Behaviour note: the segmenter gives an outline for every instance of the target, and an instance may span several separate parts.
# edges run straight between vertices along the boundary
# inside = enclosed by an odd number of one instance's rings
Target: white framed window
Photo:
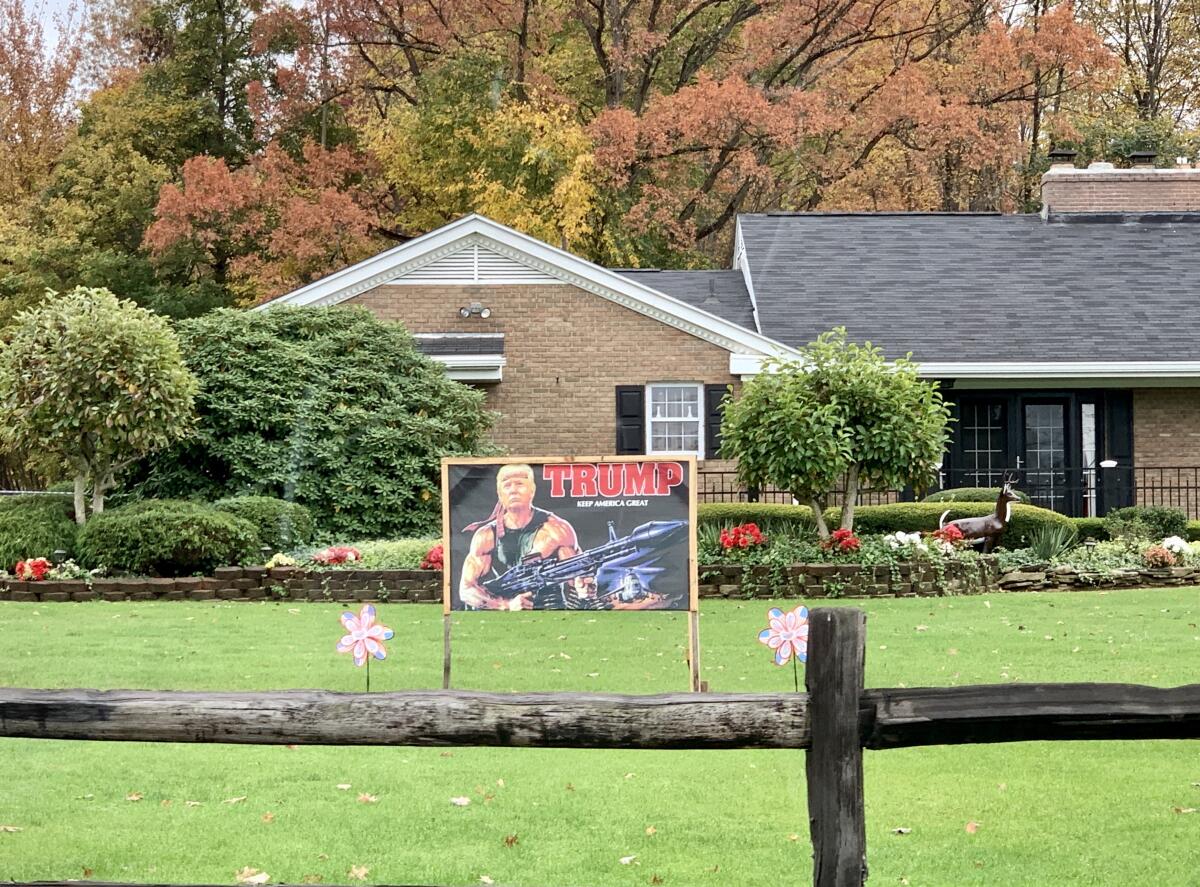
[[[704,451],[704,391],[702,383],[650,383],[646,388],[646,454],[691,454],[703,459]]]

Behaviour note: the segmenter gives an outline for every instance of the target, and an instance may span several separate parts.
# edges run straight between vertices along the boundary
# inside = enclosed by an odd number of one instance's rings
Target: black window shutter
[[[721,443],[721,435],[720,431],[723,414],[722,402],[728,390],[729,385],[705,385],[706,424],[705,429],[705,450],[704,459],[717,459]]]
[[[643,386],[616,386],[616,454],[621,455],[630,455],[645,454],[645,390]]]

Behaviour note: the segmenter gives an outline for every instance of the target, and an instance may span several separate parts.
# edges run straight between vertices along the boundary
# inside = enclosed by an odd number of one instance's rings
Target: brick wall
[[[384,285],[348,301],[367,307],[381,318],[401,322],[413,333],[456,332],[504,332],[506,364],[501,383],[486,386],[489,406],[502,414],[494,433],[495,440],[513,452],[532,455],[580,455],[613,453],[615,446],[615,386],[667,381],[725,384],[737,382],[729,372],[729,351],[592,294],[566,284],[482,286]],[[474,300],[492,309],[491,318],[459,318],[458,309]]]
[[[1134,428],[1134,464],[1139,467],[1175,466],[1200,466],[1200,388],[1163,388],[1159,389],[1135,389],[1133,393]]]
[[[1098,169],[1094,166],[1088,169],[1065,167],[1052,168],[1042,176],[1042,198],[1044,208],[1052,213],[1087,212],[1171,212],[1200,211],[1200,169]]]

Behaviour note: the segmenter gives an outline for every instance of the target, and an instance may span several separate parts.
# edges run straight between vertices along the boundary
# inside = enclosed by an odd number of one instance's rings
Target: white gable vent
[[[560,283],[558,279],[509,257],[500,254],[484,246],[473,244],[399,276],[390,283],[408,284],[423,283],[466,284],[491,283],[547,284]]]

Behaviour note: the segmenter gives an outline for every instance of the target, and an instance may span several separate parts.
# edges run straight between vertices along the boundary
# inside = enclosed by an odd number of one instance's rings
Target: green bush
[[[402,326],[380,320],[363,308],[277,308],[263,312],[221,310],[180,322],[177,329],[185,362],[202,384],[196,399],[196,430],[184,441],[143,461],[132,474],[130,489],[149,497],[198,497],[209,501],[248,494],[281,497],[307,507],[320,531],[342,538],[391,538],[432,532],[440,518],[440,458],[488,452],[493,414],[486,409],[484,392],[449,379],[441,365],[421,353]]]
[[[1000,490],[995,488],[962,487],[964,488],[947,489],[936,492],[924,498],[922,502],[988,502],[994,504],[998,497]],[[1020,502],[1026,504],[1030,504],[1030,497],[1022,491],[1014,490]]]
[[[215,567],[252,562],[258,557],[260,544],[254,525],[248,521],[200,503],[144,500],[92,517],[79,534],[77,550],[80,563],[88,568],[105,567],[111,571],[168,576],[176,576],[211,572]]]
[[[359,550],[363,558],[360,564],[354,565],[362,569],[380,570],[385,569],[418,569],[422,560],[432,547],[442,541],[438,539],[405,538],[393,540],[377,540],[349,543]]]
[[[1188,520],[1186,528],[1186,539],[1189,541],[1200,541],[1200,520]]]
[[[994,507],[986,503],[901,503],[873,506],[863,506],[856,509],[854,530],[857,535],[877,533],[886,534],[897,531],[912,532],[930,532],[938,529],[939,519],[943,512],[947,512],[946,520],[987,515],[994,513]],[[1071,519],[1052,511],[1034,506],[1017,504],[1013,506],[1011,520],[1000,543],[1009,549],[1027,546],[1034,530],[1047,525],[1071,526]]]
[[[312,542],[314,526],[311,514],[304,506],[281,499],[265,496],[243,496],[222,499],[212,504],[214,508],[247,520],[255,526],[261,542],[279,551],[286,551]]]
[[[1070,519],[1077,531],[1079,539],[1084,540],[1089,538],[1099,541],[1104,541],[1110,538],[1104,523],[1104,519],[1096,517],[1079,517]],[[1200,531],[1200,523],[1198,523],[1198,531]]]
[[[1110,511],[1103,519],[1107,531],[1111,539],[1130,538],[1160,540],[1169,536],[1183,536],[1187,531],[1188,520],[1186,513],[1179,509],[1157,506],[1131,506]]]
[[[70,497],[47,495],[0,496],[0,569],[12,571],[17,561],[37,557],[51,558],[55,550],[63,550],[70,556],[75,555],[77,527],[72,516],[73,502]]]

